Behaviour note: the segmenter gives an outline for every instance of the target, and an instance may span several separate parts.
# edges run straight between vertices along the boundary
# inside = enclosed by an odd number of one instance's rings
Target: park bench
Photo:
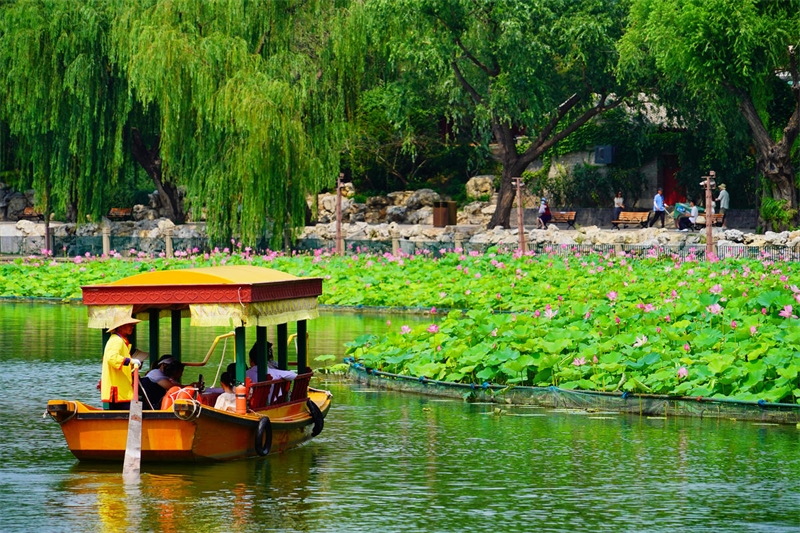
[[[634,212],[628,212],[624,211],[620,213],[618,220],[612,220],[612,229],[620,230],[620,225],[623,225],[626,229],[630,223],[630,225],[639,224],[643,229],[647,226],[650,214],[650,211]]]
[[[18,217],[21,220],[36,220],[43,221],[44,217],[42,213],[35,211],[33,207],[26,207],[23,211]]]
[[[555,212],[555,211],[551,213],[551,218],[549,223],[567,223],[567,230],[570,227],[574,228],[576,217],[576,211],[567,211]]]
[[[715,213],[711,215],[712,217],[712,226],[721,227],[724,223],[725,215],[721,213]],[[707,226],[704,218],[702,223],[696,223],[692,225],[692,230],[701,230]]]
[[[110,220],[114,220],[118,221],[125,220],[130,220],[132,217],[132,208],[111,208],[106,216]]]

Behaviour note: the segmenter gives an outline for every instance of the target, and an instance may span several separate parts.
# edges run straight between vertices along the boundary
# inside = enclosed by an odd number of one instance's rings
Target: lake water
[[[68,451],[58,425],[42,416],[48,398],[77,398],[97,404],[101,344],[99,331],[85,329],[86,313],[81,306],[14,303],[0,303],[0,503],[0,532],[251,532],[274,531],[311,532],[463,531],[768,532],[800,531],[800,428],[739,422],[686,419],[652,419],[624,415],[581,415],[527,408],[507,408],[507,414],[494,415],[495,405],[473,404],[370,390],[345,382],[328,380],[315,385],[333,391],[333,404],[322,434],[305,446],[275,457],[209,465],[144,466],[141,484],[134,489],[121,484],[121,465],[79,464]],[[312,354],[343,354],[342,343],[364,332],[380,333],[390,318],[394,328],[426,318],[326,313],[309,324]],[[201,359],[219,329],[186,327],[184,360]],[[170,346],[167,332],[160,345]]]

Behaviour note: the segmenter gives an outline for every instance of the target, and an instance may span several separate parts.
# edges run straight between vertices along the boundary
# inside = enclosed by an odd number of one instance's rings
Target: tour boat
[[[161,405],[161,410],[143,411],[141,421],[141,461],[210,461],[229,460],[279,453],[298,446],[320,433],[332,401],[328,391],[309,388],[312,371],[307,366],[307,321],[318,316],[317,299],[323,289],[321,278],[301,278],[271,269],[252,266],[221,266],[141,273],[107,284],[82,287],[83,302],[88,308],[88,327],[104,330],[103,345],[108,337],[106,329],[121,315],[144,320],[136,327],[149,326],[149,358],[153,365],[159,356],[159,319],[169,317],[171,321],[171,356],[181,359],[181,318],[189,317],[193,326],[223,326],[232,328],[233,332],[217,337],[203,362],[183,362],[188,366],[206,365],[220,338],[234,337],[237,382],[244,383],[247,357],[245,334],[247,326],[255,326],[260,380],[238,391],[247,395],[237,413],[214,409],[216,394],[185,391]],[[57,399],[48,401],[47,413],[60,424],[70,451],[80,460],[122,461],[125,454],[130,412],[108,410],[76,400]],[[293,380],[264,380],[267,366],[267,327],[276,326],[277,367],[287,369],[289,344],[295,336],[298,376]],[[296,323],[296,334],[288,335],[288,324]]]

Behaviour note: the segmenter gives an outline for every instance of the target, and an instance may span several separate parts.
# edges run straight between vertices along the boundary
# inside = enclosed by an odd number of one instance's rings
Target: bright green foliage
[[[392,372],[456,381],[558,386],[572,388],[715,396],[796,403],[800,401],[798,309],[800,277],[794,264],[765,255],[761,260],[731,260],[698,263],[690,254],[685,261],[574,253],[562,257],[553,252],[541,255],[445,253],[440,259],[421,254],[412,256],[366,255],[339,257],[320,252],[313,256],[251,255],[249,251],[223,252],[172,259],[127,260],[77,257],[62,264],[44,258],[0,264],[0,296],[80,297],[80,285],[107,282],[150,269],[187,268],[239,263],[266,266],[300,276],[319,276],[325,280],[321,304],[354,306],[423,307],[430,313],[431,323],[410,329],[394,319],[393,331],[383,338],[368,336],[355,340],[349,351],[370,366]],[[457,309],[445,315],[441,308]]]
[[[331,184],[337,175],[345,103],[344,76],[358,76],[359,67],[353,53],[358,43],[340,33],[341,14],[324,2],[227,1],[217,2],[176,1],[172,2],[143,2],[126,10],[114,24],[114,62],[127,72],[133,92],[144,106],[155,105],[160,115],[161,152],[165,179],[190,184],[190,204],[196,209],[206,207],[210,234],[219,241],[238,233],[247,242],[255,242],[264,232],[267,214],[271,217],[273,237],[280,238],[285,224],[302,225],[305,213],[305,196]]]
[[[102,190],[115,187],[122,168],[133,164],[128,154],[131,128],[138,128],[150,146],[157,146],[160,177],[164,182],[189,186],[188,205],[197,213],[207,210],[209,234],[220,241],[236,235],[253,244],[269,229],[275,243],[282,237],[283,227],[303,225],[306,206],[305,197],[335,182],[345,133],[344,122],[354,103],[363,66],[361,5],[333,4],[319,0],[253,1],[134,0],[122,2],[17,2],[0,6],[0,67],[6,75],[0,83],[0,121],[7,122],[25,171],[32,173],[37,191],[50,191],[58,201],[78,200],[80,212],[101,212]]]
[[[16,146],[15,155],[20,172],[20,187],[31,185],[37,192],[37,206],[48,214],[54,207],[62,211],[75,207],[79,216],[101,212],[104,193],[118,185],[119,171],[126,158],[122,144],[124,120],[128,112],[127,87],[123,81],[113,75],[107,57],[109,22],[115,3],[66,1],[62,2],[20,1],[0,6],[0,107],[0,120],[7,124]]]

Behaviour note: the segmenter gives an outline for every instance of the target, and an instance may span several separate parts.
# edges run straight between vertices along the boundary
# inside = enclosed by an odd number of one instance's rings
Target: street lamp
[[[526,250],[525,242],[523,202],[521,189],[523,185],[521,177],[515,177],[511,179],[515,182],[518,206],[518,222],[519,244],[519,250],[523,254]]]
[[[713,237],[713,197],[712,190],[716,187],[715,176],[715,171],[710,171],[708,176],[703,176],[704,180],[700,184],[705,190],[705,202],[706,236],[706,259],[707,261],[714,252]]]

